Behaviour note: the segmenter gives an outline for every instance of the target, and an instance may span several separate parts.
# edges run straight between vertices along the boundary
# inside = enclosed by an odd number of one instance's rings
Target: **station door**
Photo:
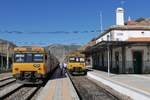
[[[134,51],[133,54],[133,61],[134,73],[137,74],[141,74],[142,72],[142,61],[143,63],[142,58],[142,51]]]

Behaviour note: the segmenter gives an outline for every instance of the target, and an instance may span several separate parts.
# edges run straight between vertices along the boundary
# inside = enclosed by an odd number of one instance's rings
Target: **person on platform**
[[[59,67],[60,65],[61,75],[63,75],[63,64],[61,63],[60,62]]]
[[[63,71],[65,75],[65,73],[67,68],[67,64],[65,62],[63,65]]]

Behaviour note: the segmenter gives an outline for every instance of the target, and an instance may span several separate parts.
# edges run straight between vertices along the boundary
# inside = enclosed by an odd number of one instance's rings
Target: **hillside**
[[[64,59],[66,53],[67,54],[71,52],[76,50],[82,46],[80,45],[73,45],[75,44],[69,45],[55,44],[53,44],[46,47],[46,48],[50,50],[53,55],[58,58],[58,59],[61,63]]]

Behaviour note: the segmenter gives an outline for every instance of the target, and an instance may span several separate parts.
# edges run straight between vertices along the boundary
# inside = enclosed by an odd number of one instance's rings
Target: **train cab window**
[[[70,57],[69,60],[71,62],[75,62],[75,58],[74,57]]]
[[[25,54],[15,54],[15,58],[14,61],[17,62],[25,62]]]
[[[32,54],[31,53],[27,53],[26,56],[26,62],[32,62]]]
[[[84,58],[80,58],[80,62],[84,62],[86,60]]]
[[[84,58],[78,57],[70,57],[69,60],[69,62],[84,62],[86,60]]]
[[[33,58],[34,62],[42,62],[43,60],[43,54],[34,54]]]

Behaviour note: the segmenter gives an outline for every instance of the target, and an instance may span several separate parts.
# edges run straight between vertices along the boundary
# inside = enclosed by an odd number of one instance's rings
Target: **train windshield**
[[[25,62],[25,54],[15,54],[15,62]]]
[[[33,58],[34,62],[42,62],[43,60],[43,54],[34,54]]]
[[[24,63],[23,62],[29,63],[34,62],[39,62],[37,63],[42,62],[43,62],[43,58],[44,54],[36,53],[27,53],[21,54],[17,53],[16,55],[15,53],[14,61],[18,63],[22,63],[20,62]]]
[[[32,62],[32,53],[28,53],[24,55],[26,55],[26,62]]]
[[[78,57],[70,57],[69,60],[71,62],[84,62],[85,61],[84,58]]]

